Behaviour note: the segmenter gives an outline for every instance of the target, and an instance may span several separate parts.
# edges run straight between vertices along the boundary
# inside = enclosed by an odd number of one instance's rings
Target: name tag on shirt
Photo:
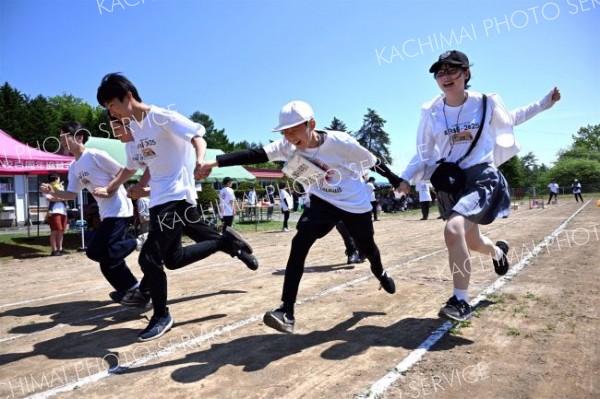
[[[295,153],[291,159],[289,159],[282,169],[282,172],[292,179],[297,180],[302,184],[305,180],[308,183],[318,181],[325,177],[325,172],[317,166],[300,155]]]
[[[451,136],[451,143],[454,144],[469,142],[473,141],[473,136],[469,130],[465,130],[465,131],[458,132]]]

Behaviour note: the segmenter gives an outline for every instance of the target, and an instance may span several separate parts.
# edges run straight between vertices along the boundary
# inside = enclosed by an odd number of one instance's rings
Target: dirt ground
[[[279,304],[284,269],[293,232],[246,233],[262,266],[254,273],[238,261],[222,253],[169,274],[169,308],[175,320],[174,328],[158,340],[137,344],[136,335],[145,327],[151,314],[113,304],[108,297],[109,288],[96,264],[78,252],[60,258],[42,257],[1,263],[0,336],[0,398],[44,397],[73,398],[145,397],[150,398],[350,398],[372,394],[373,385],[421,346],[444,322],[436,314],[452,292],[440,220],[419,221],[417,217],[384,217],[374,225],[384,263],[397,283],[395,296],[378,289],[378,282],[370,275],[368,264],[346,266],[342,238],[334,231],[316,244],[311,251],[300,288],[295,335],[280,334],[262,324],[262,314]],[[600,273],[600,209],[594,201],[583,206],[567,200],[542,210],[521,209],[481,230],[494,240],[505,237],[511,243],[513,264],[535,251],[536,247],[569,219],[565,227],[522,270],[482,302],[470,324],[456,327],[378,396],[388,398],[600,398],[599,278]],[[488,258],[474,261],[470,295],[474,297],[498,279]],[[127,261],[136,275],[141,276],[134,252]]]

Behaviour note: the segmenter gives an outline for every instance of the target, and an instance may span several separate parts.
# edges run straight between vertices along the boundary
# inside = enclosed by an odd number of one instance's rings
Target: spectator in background
[[[273,185],[270,184],[265,187],[266,193],[266,198],[268,203],[270,204],[268,208],[267,215],[267,220],[272,220],[273,213],[275,201],[275,195],[274,197],[275,190]]]
[[[253,206],[257,205],[257,197],[256,193],[255,188],[253,185],[248,192],[247,194],[248,202],[249,205]]]
[[[222,182],[223,186],[219,193],[220,207],[221,217],[223,225],[223,232],[226,227],[231,227],[233,223],[235,212],[234,208],[236,199],[233,189],[231,188],[233,181],[230,177],[225,177]]]
[[[45,195],[49,202],[48,209],[48,222],[51,231],[50,236],[51,256],[60,256],[64,254],[63,245],[63,241],[64,233],[67,227],[67,203],[64,201],[56,200],[50,195]],[[58,174],[50,174],[48,181],[54,190],[59,191],[64,191],[64,187]]]
[[[149,201],[149,197],[140,197],[136,202],[138,213],[138,217],[140,228],[139,234],[145,234],[149,232],[150,218]],[[139,245],[138,251],[141,250],[141,245]]]
[[[430,203],[431,203],[432,199],[430,191],[430,184],[426,181],[422,180],[417,183],[417,190],[419,193],[419,198],[422,214],[421,220],[426,220],[428,219]]]
[[[581,194],[582,190],[582,186],[580,182],[578,182],[578,179],[574,179],[573,183],[571,185],[572,192],[574,195],[577,203],[579,200],[579,198],[583,204],[583,199]]]
[[[378,203],[376,199],[375,190],[375,178],[373,177],[369,177],[366,184],[367,186],[367,190],[369,194],[372,207],[373,219],[374,221],[378,221],[378,217],[377,213],[378,207]]]
[[[290,230],[288,226],[288,222],[290,214],[290,208],[293,201],[291,195],[287,191],[285,186],[286,185],[282,183],[279,187],[280,201],[280,207],[282,212],[284,216],[282,231],[285,232],[289,232]]]
[[[556,202],[557,200],[557,196],[559,192],[559,187],[557,183],[553,181],[548,186],[549,191],[549,195],[548,204],[550,204],[552,200],[553,196]]]

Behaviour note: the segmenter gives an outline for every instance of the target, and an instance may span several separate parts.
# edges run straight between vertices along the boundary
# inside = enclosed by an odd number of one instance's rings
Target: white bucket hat
[[[314,115],[312,107],[306,102],[300,100],[296,100],[288,103],[281,108],[279,115],[279,125],[271,130],[275,132],[282,131],[313,119]]]

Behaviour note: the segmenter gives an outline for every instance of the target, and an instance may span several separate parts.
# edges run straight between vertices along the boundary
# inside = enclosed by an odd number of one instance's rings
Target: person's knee
[[[86,248],[86,256],[90,259],[97,262],[101,262],[104,258],[105,249],[101,250],[95,247],[91,246],[90,246]]]
[[[462,238],[464,235],[464,229],[458,223],[454,223],[451,219],[446,225],[444,229],[444,238],[447,245],[452,245]]]

